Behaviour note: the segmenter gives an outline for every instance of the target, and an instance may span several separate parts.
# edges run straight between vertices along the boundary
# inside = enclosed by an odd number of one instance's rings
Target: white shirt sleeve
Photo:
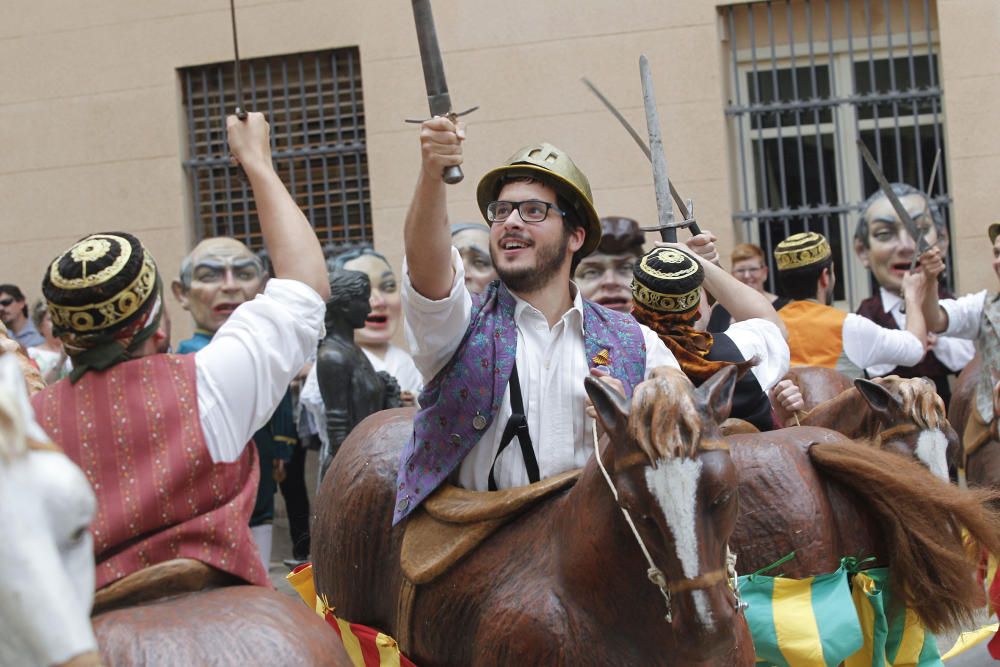
[[[924,355],[924,349],[918,338],[908,331],[884,328],[871,320],[851,312],[845,319],[842,330],[844,352],[848,359],[861,370],[879,364],[890,364],[902,366],[912,366],[920,362]]]
[[[425,384],[443,368],[455,353],[471,320],[472,298],[464,283],[464,265],[456,248],[451,247],[451,264],[454,274],[451,290],[448,296],[440,300],[431,300],[418,293],[410,282],[407,263],[404,258],[402,273],[403,277],[402,300],[405,333],[414,363],[422,376]]]
[[[751,370],[765,393],[789,371],[790,355],[789,348],[779,328],[772,322],[759,317],[732,323],[725,333],[732,341],[746,360],[757,357],[758,363]]]
[[[674,356],[655,332],[645,325],[641,324],[640,325],[646,347],[646,356],[645,373],[644,378],[649,378],[652,369],[661,366],[665,366],[680,369],[679,364]]]
[[[325,333],[325,303],[315,291],[298,280],[270,279],[263,293],[238,307],[203,349],[196,353],[197,395],[200,419],[208,449],[214,462],[231,462],[237,459],[250,439],[270,418],[291,382]]]
[[[985,302],[988,292],[984,290],[977,293],[964,296],[957,299],[944,299],[939,302],[941,307],[948,317],[948,324],[946,330],[940,335],[973,340],[977,338],[982,321],[982,315],[985,308]]]

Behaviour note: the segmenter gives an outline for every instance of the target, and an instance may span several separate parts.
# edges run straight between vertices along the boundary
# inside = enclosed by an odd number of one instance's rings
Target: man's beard
[[[512,292],[531,293],[543,288],[559,271],[565,262],[570,236],[569,232],[563,227],[561,239],[558,244],[544,245],[535,245],[537,259],[534,266],[515,269],[504,268],[499,263],[492,242],[490,248],[491,258],[498,276],[506,287]]]

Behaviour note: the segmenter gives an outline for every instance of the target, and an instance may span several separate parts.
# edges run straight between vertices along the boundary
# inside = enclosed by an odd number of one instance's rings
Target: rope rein
[[[616,503],[621,511],[639,546],[648,564],[647,577],[660,591],[665,601],[666,611],[665,620],[672,624],[672,603],[671,592],[684,592],[708,587],[728,578],[735,595],[737,613],[747,606],[740,598],[737,583],[737,575],[735,567],[736,556],[726,544],[726,568],[671,584],[667,580],[663,572],[655,564],[627,509],[619,504],[619,494],[604,464],[599,446],[596,419],[592,423],[592,432],[597,463]]]
[[[617,490],[604,465],[599,447],[596,419],[592,421],[592,431],[597,462],[600,469],[609,487],[613,497],[631,530],[649,566],[647,576],[652,583],[657,586],[664,598],[667,609],[665,619],[668,623],[672,623],[672,602],[668,584],[665,575],[655,564],[628,511],[618,503],[619,497]]]

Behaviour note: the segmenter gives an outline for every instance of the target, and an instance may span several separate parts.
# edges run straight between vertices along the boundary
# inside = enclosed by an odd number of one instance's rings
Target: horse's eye
[[[71,534],[70,539],[70,544],[73,545],[79,544],[85,537],[87,533],[88,526],[84,525],[79,527]]]
[[[717,509],[729,503],[732,499],[734,495],[734,489],[727,489],[714,498],[711,503],[712,509]]]

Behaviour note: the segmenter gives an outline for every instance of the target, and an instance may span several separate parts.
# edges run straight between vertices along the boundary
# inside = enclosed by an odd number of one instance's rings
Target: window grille
[[[944,120],[939,72],[936,7],[932,0],[769,0],[719,8],[730,51],[730,99],[725,111],[737,157],[740,203],[734,219],[748,239],[764,247],[770,267],[768,288],[774,292],[776,284],[772,249],[788,235],[806,230],[823,233],[831,243],[838,278],[835,297],[853,308],[871,292],[868,273],[854,256],[853,235],[863,201],[879,187],[862,161],[854,140],[864,139],[890,181],[906,182],[926,192],[935,156],[943,148]],[[951,212],[944,155],[930,196],[948,220]]]
[[[356,47],[242,60],[244,103],[248,110],[264,112],[270,124],[270,137],[273,162],[278,173],[324,243],[362,242],[372,239],[371,210],[359,52]],[[255,250],[263,247],[256,207],[248,184],[241,180],[231,163],[226,138],[225,119],[236,107],[233,61],[181,69],[180,73],[189,149],[184,165],[190,181],[196,239],[222,235],[236,237]]]

